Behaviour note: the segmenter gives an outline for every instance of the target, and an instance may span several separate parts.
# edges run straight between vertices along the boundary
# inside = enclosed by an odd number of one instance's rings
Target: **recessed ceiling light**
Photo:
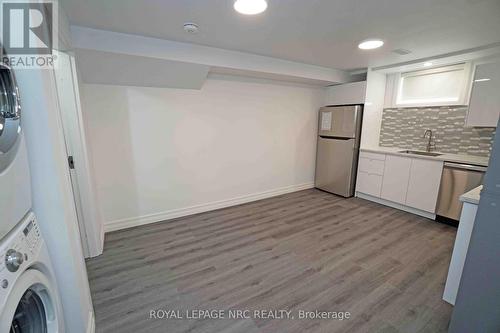
[[[382,40],[378,39],[369,39],[371,40],[366,40],[361,42],[358,46],[361,49],[366,50],[375,49],[380,47],[384,45],[384,43]]]
[[[431,62],[426,62],[422,65],[425,67],[429,67],[433,65],[433,63]]]
[[[266,0],[236,0],[234,3],[234,9],[238,12],[242,14],[249,15],[253,15],[258,14],[264,12],[267,8],[268,5]]]

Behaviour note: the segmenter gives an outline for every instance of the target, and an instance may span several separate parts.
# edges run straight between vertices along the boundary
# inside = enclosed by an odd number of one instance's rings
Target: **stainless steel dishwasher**
[[[487,168],[482,166],[445,162],[441,181],[438,199],[436,215],[450,219],[458,221],[460,217],[462,206],[462,202],[460,202],[459,198],[463,193],[467,192],[483,183],[483,179]]]

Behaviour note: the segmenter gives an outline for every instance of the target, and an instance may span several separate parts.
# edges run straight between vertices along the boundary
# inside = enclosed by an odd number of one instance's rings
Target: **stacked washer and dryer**
[[[35,216],[31,209],[31,192],[30,177],[27,154],[22,126],[20,98],[13,71],[0,61],[0,333],[13,332],[64,332],[63,314],[60,300],[48,251],[42,236]]]

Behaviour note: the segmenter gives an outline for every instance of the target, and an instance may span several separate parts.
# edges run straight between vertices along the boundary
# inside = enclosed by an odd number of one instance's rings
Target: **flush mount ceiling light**
[[[183,25],[183,27],[184,31],[188,33],[194,34],[198,33],[199,29],[199,26],[197,24],[190,22],[188,22]]]
[[[384,43],[382,40],[378,39],[370,39],[368,40],[362,41],[358,46],[360,49],[365,50],[369,50],[378,48],[384,45]]]
[[[267,8],[268,5],[266,0],[236,0],[234,3],[234,9],[238,12],[245,15],[255,15],[264,12]]]
[[[429,67],[433,65],[433,63],[431,62],[426,62],[422,65],[425,67]]]

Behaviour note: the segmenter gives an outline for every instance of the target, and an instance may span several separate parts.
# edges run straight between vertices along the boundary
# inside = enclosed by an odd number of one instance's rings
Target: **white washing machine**
[[[63,312],[48,251],[41,234],[34,214],[30,212],[4,239],[0,247],[0,333],[29,332],[51,333],[64,332]]]
[[[13,73],[9,67],[0,62],[0,242],[21,220],[28,212],[31,208],[31,191],[29,167],[21,120],[21,110],[19,93]]]

